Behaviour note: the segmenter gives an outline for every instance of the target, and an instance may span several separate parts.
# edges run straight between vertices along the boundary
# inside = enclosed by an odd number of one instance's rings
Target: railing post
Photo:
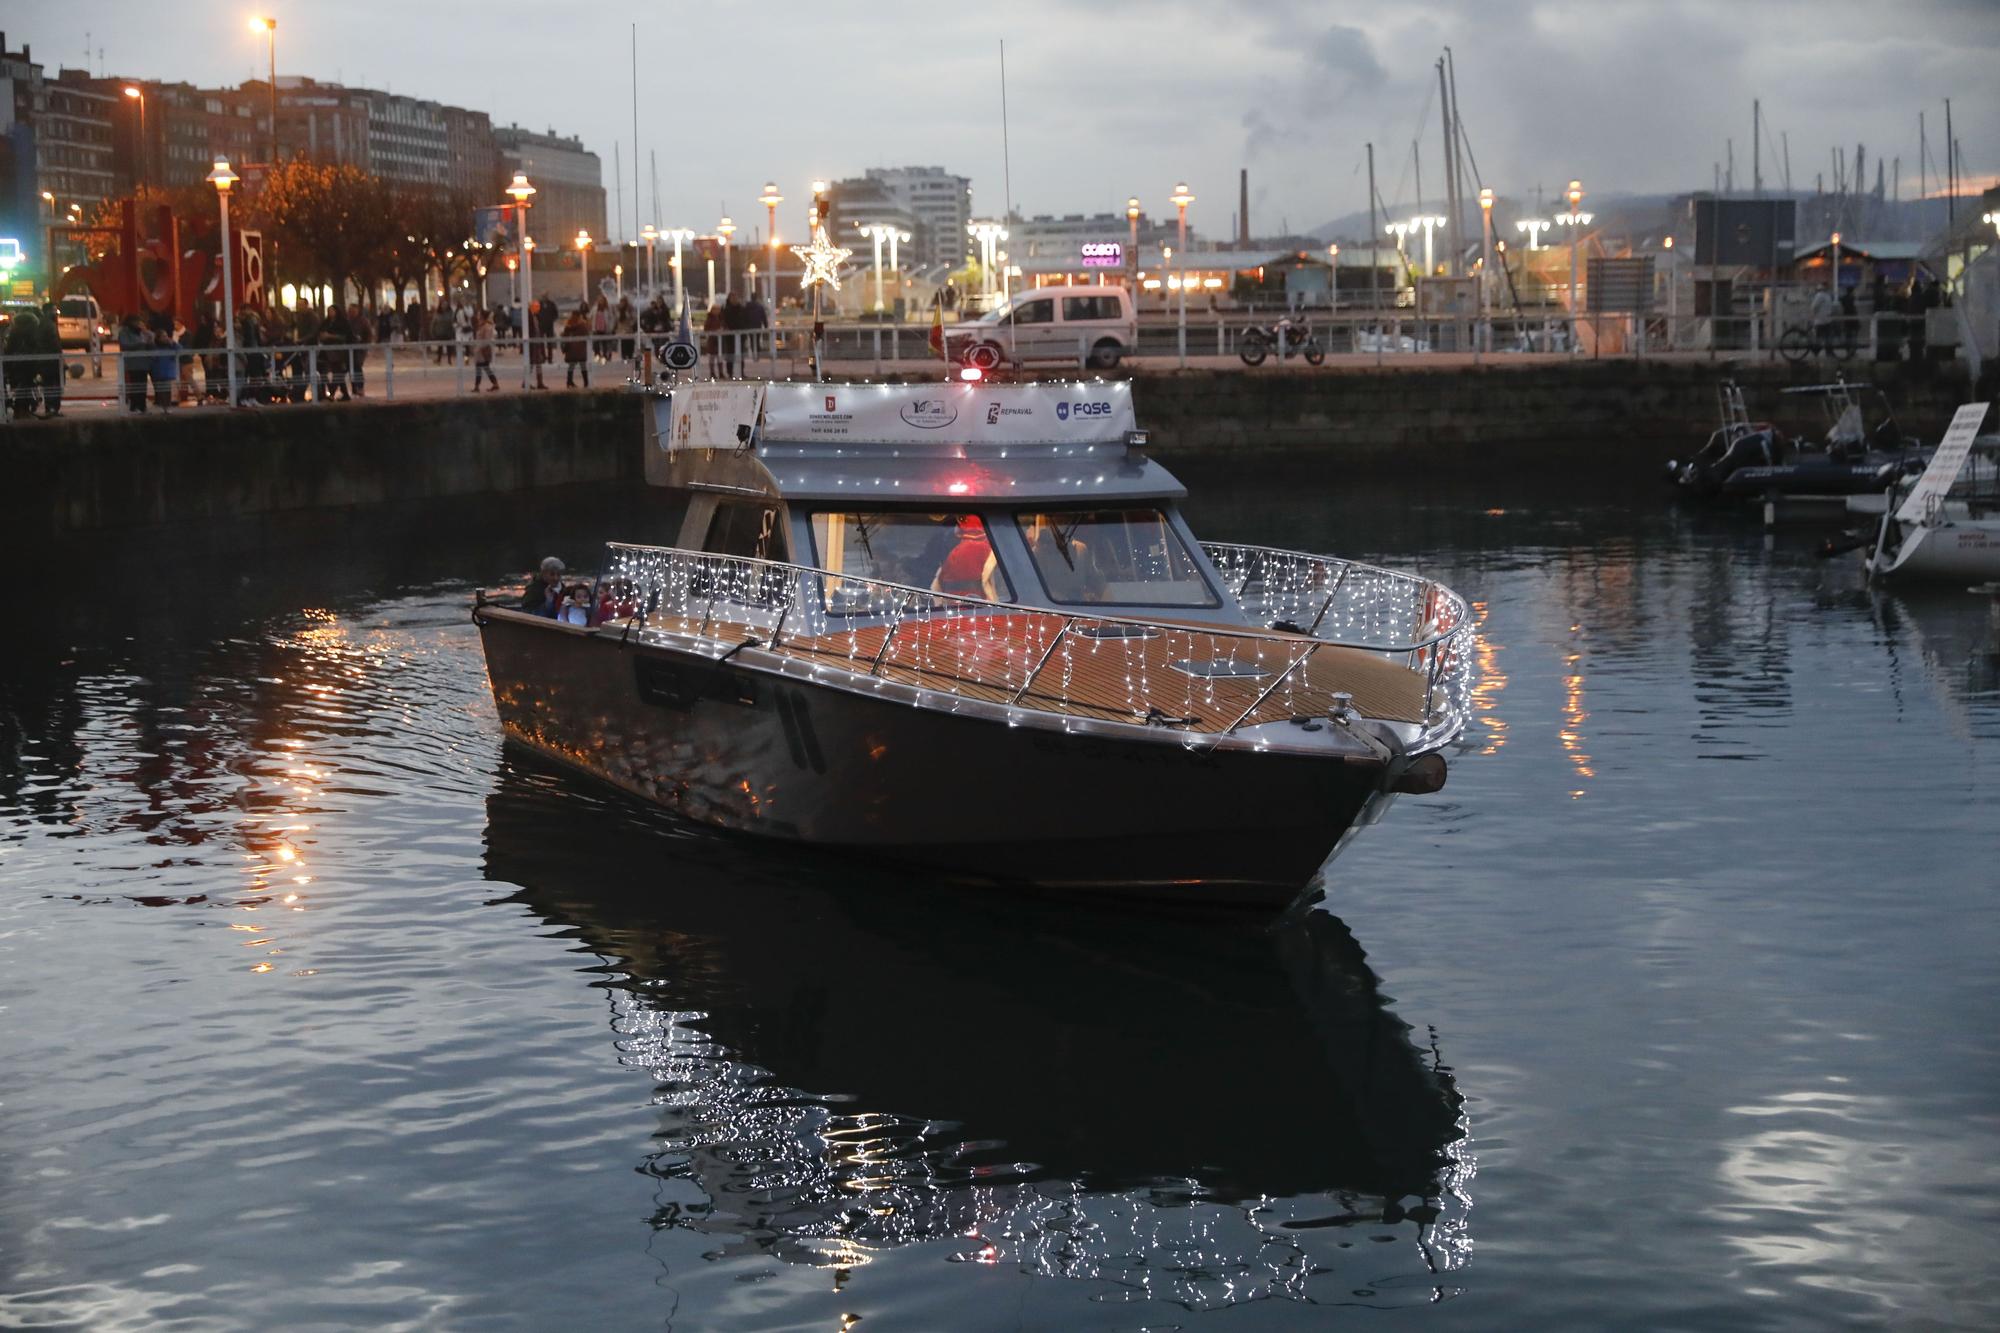
[[[395,345],[392,341],[383,344],[385,360],[385,397],[393,402],[394,396],[394,359]]]
[[[0,419],[11,422],[13,415],[6,391],[5,381],[6,359],[4,355],[0,355]],[[121,364],[121,385],[122,383],[122,362]]]
[[[1066,618],[1063,623],[1034,667],[1027,675],[1022,684],[1009,701],[1009,707],[1016,706],[1025,695],[1048,662],[1073,623],[1072,619]]]

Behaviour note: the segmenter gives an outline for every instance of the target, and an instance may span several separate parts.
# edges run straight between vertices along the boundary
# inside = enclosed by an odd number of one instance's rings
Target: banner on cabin
[[[765,384],[698,383],[679,386],[671,393],[671,418],[665,442],[669,454],[693,449],[742,450],[749,448],[758,418],[764,406]]]
[[[1120,444],[1135,425],[1129,382],[1002,385],[956,383],[909,385],[806,383],[771,384],[765,400],[762,440],[775,443],[842,443],[908,445]]]

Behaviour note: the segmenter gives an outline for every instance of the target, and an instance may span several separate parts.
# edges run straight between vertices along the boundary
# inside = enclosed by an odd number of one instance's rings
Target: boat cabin
[[[1243,626],[1246,618],[1178,509],[1186,488],[1145,451],[1126,382],[1076,381],[1014,385],[692,384],[654,401],[647,442],[647,480],[685,492],[689,500],[676,545],[684,550],[781,562],[825,571],[827,610],[838,613],[847,579],[858,602],[864,586],[887,584],[1071,613],[1127,615]]]

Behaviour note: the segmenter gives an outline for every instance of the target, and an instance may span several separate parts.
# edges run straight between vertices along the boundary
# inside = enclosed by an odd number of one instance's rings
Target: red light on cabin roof
[[[970,485],[963,480],[950,482],[947,488],[949,494],[956,495],[964,495],[970,492]]]

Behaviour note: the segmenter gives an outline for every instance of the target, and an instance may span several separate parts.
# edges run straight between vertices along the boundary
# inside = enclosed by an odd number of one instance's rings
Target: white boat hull
[[[1876,556],[1872,564],[1873,572],[1882,576],[1974,583],[2000,580],[2000,519],[1984,518],[1941,522],[1937,525],[1903,525],[1903,540],[1892,556],[1886,553]]]

